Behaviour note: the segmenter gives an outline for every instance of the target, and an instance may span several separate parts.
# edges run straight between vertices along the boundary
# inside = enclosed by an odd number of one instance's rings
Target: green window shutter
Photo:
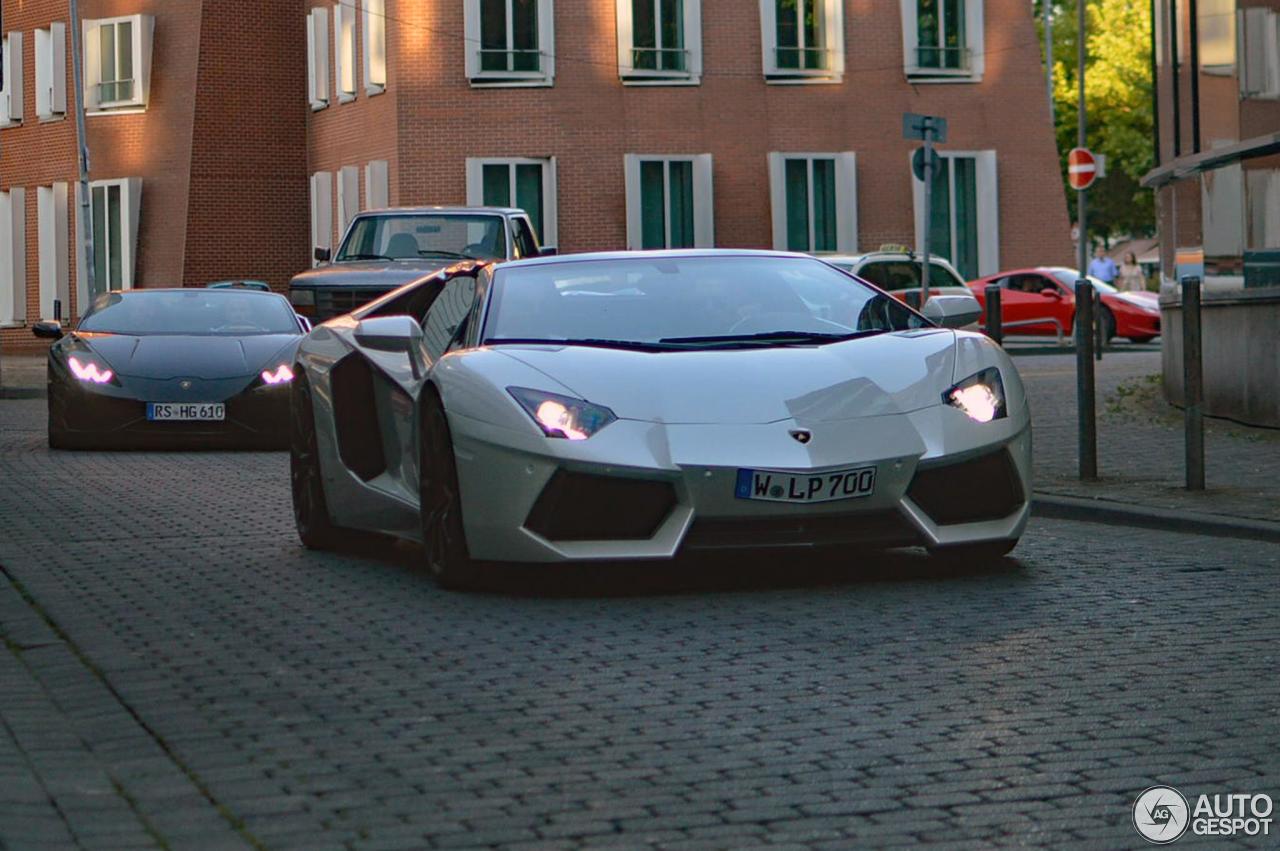
[[[694,232],[693,163],[689,161],[671,161],[669,165],[670,184],[669,193],[670,248],[689,248],[695,245]]]
[[[640,167],[641,209],[641,249],[659,249],[666,247],[664,205],[663,174],[663,163],[659,161],[641,161]]]
[[[785,163],[784,175],[786,199],[786,223],[787,249],[794,251],[809,251],[809,210],[808,185],[808,161],[801,159],[787,159]]]
[[[516,205],[527,212],[534,230],[540,241],[543,237],[544,212],[542,166],[538,164],[517,164],[515,168],[516,186]]]
[[[813,170],[814,251],[835,251],[837,246],[835,161],[828,159],[814,159]]]
[[[510,177],[509,166],[505,164],[485,164],[482,171],[482,204],[489,206],[511,206],[510,189]]]
[[[962,277],[970,281],[978,276],[978,229],[976,165],[972,157],[958,157],[952,159],[955,181],[954,217],[955,225],[955,256],[950,258]]]

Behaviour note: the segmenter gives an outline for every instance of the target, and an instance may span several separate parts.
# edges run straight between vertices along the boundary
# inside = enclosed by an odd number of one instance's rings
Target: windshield
[[[1052,274],[1070,291],[1074,291],[1074,287],[1075,283],[1078,279],[1078,272],[1069,269],[1061,268],[1052,270]],[[1119,291],[1114,287],[1093,276],[1088,276],[1089,282],[1100,292],[1106,294],[1116,293]]]
[[[504,220],[501,216],[484,214],[404,214],[365,216],[357,220],[335,259],[340,262],[372,259],[415,260],[422,258],[444,258],[505,259],[507,255]]]
[[[865,334],[925,327],[930,323],[894,299],[817,260],[804,258],[735,256],[640,257],[624,259],[553,263],[497,269],[483,336],[485,344],[506,341],[572,342],[658,348],[703,347],[724,344],[785,345],[789,342],[829,342]]]
[[[293,308],[280,296],[226,289],[214,290],[193,289],[184,291],[168,290],[115,292],[99,297],[92,310],[79,324],[78,330],[135,335],[220,335],[301,334]]]

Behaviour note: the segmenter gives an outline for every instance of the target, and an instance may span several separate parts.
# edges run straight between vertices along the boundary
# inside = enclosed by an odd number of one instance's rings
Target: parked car
[[[322,265],[294,276],[289,286],[289,298],[299,313],[319,322],[347,313],[396,288],[465,259],[508,260],[553,254],[555,249],[541,248],[527,214],[522,209],[493,207],[444,207],[436,206],[381,209],[359,213],[353,219],[332,259],[328,249],[315,248],[315,259]]]
[[[1075,310],[1074,285],[1078,277],[1077,270],[1065,267],[1033,267],[1002,272],[970,282],[969,286],[985,310],[985,287],[993,282],[1001,287],[1001,315],[1003,323],[1018,323],[1005,326],[1004,334],[1070,334],[1074,322]],[[1106,340],[1122,336],[1136,343],[1147,343],[1162,333],[1157,294],[1147,292],[1121,292],[1097,278],[1089,277],[1089,281],[1100,294],[1102,305],[1100,316]]]
[[[1011,359],[984,335],[950,329],[976,319],[973,296],[931,298],[921,313],[809,255],[745,250],[676,250],[590,254],[493,264],[466,264],[404,288],[316,328],[299,349],[292,424],[292,496],[298,533],[307,547],[334,547],[349,529],[371,530],[426,543],[426,564],[445,585],[466,586],[482,561],[549,562],[606,559],[667,559],[683,550],[834,546],[856,558],[865,549],[921,545],[944,557],[996,559],[1014,547],[1029,517],[1031,432],[1026,396]]]
[[[194,289],[142,289],[111,292],[98,297],[70,332],[56,322],[38,322],[32,327],[35,336],[57,340],[48,351],[48,444],[53,448],[207,447],[229,445],[282,448],[287,444],[289,390],[296,348],[309,327],[281,294],[229,287]]]
[[[921,258],[904,246],[885,246],[879,251],[857,254],[815,254],[822,260],[852,273],[886,291],[908,304],[918,307],[922,265]],[[963,279],[945,258],[934,255],[930,257],[930,295],[969,296],[970,292]]]

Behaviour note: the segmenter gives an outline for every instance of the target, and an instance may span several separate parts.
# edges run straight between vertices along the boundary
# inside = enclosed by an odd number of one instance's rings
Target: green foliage
[[[1155,232],[1154,193],[1137,185],[1139,178],[1153,167],[1150,44],[1151,32],[1150,3],[1146,0],[1086,0],[1087,61],[1085,87],[1087,147],[1106,156],[1108,176],[1097,181],[1089,191],[1089,229],[1092,237],[1108,240],[1116,235],[1148,236]],[[1077,107],[1079,86],[1077,72],[1077,2],[1053,4],[1055,129],[1062,160],[1064,187],[1066,153],[1078,143]],[[1067,188],[1070,215],[1075,216],[1076,192]]]

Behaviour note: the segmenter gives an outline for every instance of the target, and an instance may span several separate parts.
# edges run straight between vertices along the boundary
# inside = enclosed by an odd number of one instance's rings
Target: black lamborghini
[[[55,339],[48,357],[48,441],[51,448],[130,448],[134,447],[211,448],[240,445],[258,448],[287,448],[289,393],[296,347],[310,328],[282,295],[242,288],[148,289],[108,293],[98,297],[69,333],[54,321],[34,324],[35,336]]]

